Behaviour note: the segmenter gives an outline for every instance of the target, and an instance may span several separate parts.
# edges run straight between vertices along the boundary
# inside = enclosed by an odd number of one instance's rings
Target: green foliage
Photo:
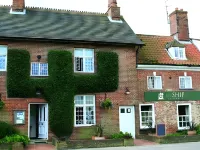
[[[131,139],[132,137],[131,133],[125,132],[126,133],[120,132],[118,133],[116,133],[111,135],[111,139]]]
[[[105,100],[101,102],[101,107],[105,109],[108,109],[112,107],[112,103],[110,99],[111,98],[106,98]]]
[[[189,129],[190,131],[194,131],[195,130],[197,125],[195,124],[197,123],[191,122],[189,124]]]
[[[200,135],[200,124],[197,124],[195,129],[197,134]]]
[[[187,135],[187,130],[180,130],[182,131],[177,131],[176,133],[172,133],[165,135],[168,136],[180,136]]]
[[[103,135],[103,127],[100,123],[99,125],[96,125],[95,136],[102,137]]]
[[[20,132],[14,127],[12,127],[14,126],[10,124],[2,121],[0,121],[0,139],[5,137],[8,136],[12,135],[13,134],[17,134]]]
[[[0,110],[2,110],[5,104],[1,99],[0,102]]]
[[[26,136],[25,135],[13,134],[14,135],[10,135],[5,137],[1,139],[0,140],[0,144],[9,143],[22,142],[25,147],[29,142],[29,138]]]
[[[59,51],[57,50],[48,52],[48,64],[49,78],[30,78],[30,56],[28,52],[23,50],[8,50],[8,64],[7,81],[8,97],[17,97],[21,98],[30,97],[36,97],[36,90],[40,90],[42,92],[42,96],[48,101],[49,105],[49,122],[51,130],[59,137],[63,136],[67,136],[71,134],[73,129],[74,117],[74,95],[79,94],[83,94],[101,92],[108,92],[115,91],[118,87],[118,55],[113,52],[97,52],[97,72],[93,74],[74,74],[73,69],[73,65],[72,54],[68,51]]]

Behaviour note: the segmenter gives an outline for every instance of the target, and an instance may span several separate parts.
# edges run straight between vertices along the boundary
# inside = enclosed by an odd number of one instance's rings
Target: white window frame
[[[5,56],[5,68],[4,69],[0,69],[0,71],[7,71],[7,58],[8,50],[7,46],[1,45],[0,46],[0,56]],[[1,53],[2,48],[3,49],[6,50],[5,53]]]
[[[183,103],[181,104],[177,104],[177,124],[178,130],[182,130],[189,129],[189,127],[180,127],[179,124],[179,117],[178,110],[178,106],[184,105],[188,105],[189,107],[189,123],[193,122],[192,121],[192,116],[191,107],[191,103]]]
[[[79,73],[77,72],[86,73],[94,73],[94,53],[94,49],[84,48],[75,48],[74,51],[74,72]],[[83,50],[83,56],[80,57],[83,58],[83,71],[77,71],[76,69],[76,65],[75,60],[76,62],[75,57],[75,51],[78,50]],[[93,66],[92,71],[85,71],[85,65],[84,67],[85,62],[85,58],[93,58],[92,60]],[[88,50],[92,50],[93,51],[93,55],[91,56],[85,56],[85,51]]]
[[[95,99],[95,95],[74,95],[77,96],[83,96],[84,98],[84,100],[83,104],[78,105],[80,104],[75,104],[75,96],[74,99],[74,126],[76,127],[91,126],[96,125],[96,108]],[[93,106],[94,108],[94,113],[93,111],[94,115],[94,124],[86,124],[86,107],[89,106]],[[84,115],[83,113],[84,120],[84,124],[76,124],[76,107],[83,107],[83,109]],[[85,104],[86,100],[85,96],[86,97],[87,96],[93,96],[93,102],[95,103],[91,104]]]
[[[185,48],[176,47],[172,47],[168,49],[168,51],[170,55],[171,58],[177,60],[187,60],[185,50]],[[178,55],[176,57],[176,50],[177,52]],[[182,56],[181,58],[181,54],[182,52]]]
[[[155,113],[154,104],[139,104],[139,109],[140,123],[140,129],[146,129],[150,128],[147,126],[143,126],[142,123],[142,114],[141,107],[144,106],[151,106],[152,108],[152,128],[155,128]]]
[[[150,90],[161,90],[162,89],[162,77],[160,76],[147,76],[147,88]],[[149,85],[149,78],[150,78],[153,77],[154,79],[154,83],[155,85],[153,86],[157,85],[156,86],[155,88],[151,88]],[[160,86],[161,86],[160,88],[158,87],[157,82],[155,82],[155,78],[159,78],[160,82]]]
[[[30,75],[32,76],[48,76],[48,63],[40,62],[31,62],[31,66]],[[39,74],[37,75],[33,75],[32,72],[32,64],[35,63],[39,64],[39,70],[38,68],[39,71],[40,69],[41,66],[40,65],[43,64],[47,64],[47,75],[42,75],[40,74],[40,70],[39,72]]]
[[[192,85],[192,77],[190,76],[179,76],[179,89],[192,89],[193,88]],[[188,86],[186,80],[185,81],[185,88],[181,88],[181,78],[185,78],[183,79],[188,78],[190,79],[190,83],[191,87],[186,87]]]

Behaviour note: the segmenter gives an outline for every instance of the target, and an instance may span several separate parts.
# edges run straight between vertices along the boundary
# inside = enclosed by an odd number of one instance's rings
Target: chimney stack
[[[120,20],[120,7],[117,6],[117,0],[108,0],[108,11],[107,11],[109,18],[110,16],[112,20]]]
[[[176,8],[174,12],[173,12],[169,15],[170,23],[170,32],[171,36],[175,36],[179,41],[188,41],[190,40],[189,35],[189,29],[188,22],[187,11],[183,11],[183,9],[178,10],[178,8]]]
[[[12,11],[17,12],[23,12],[25,8],[25,0],[13,0],[12,9]]]

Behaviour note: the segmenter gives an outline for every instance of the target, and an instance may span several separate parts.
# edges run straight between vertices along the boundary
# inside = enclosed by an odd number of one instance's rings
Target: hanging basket
[[[106,98],[105,100],[100,103],[101,108],[107,109],[111,109],[113,106],[112,102],[110,98]]]

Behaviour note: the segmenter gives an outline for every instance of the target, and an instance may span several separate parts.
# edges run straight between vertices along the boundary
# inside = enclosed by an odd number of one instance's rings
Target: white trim
[[[187,128],[183,127],[179,127],[179,120],[178,122],[179,118],[178,117],[179,117],[178,110],[178,106],[184,105],[188,105],[189,107],[189,122],[192,122],[192,116],[191,107],[191,103],[180,103],[182,104],[177,104],[177,123],[178,130],[183,130]]]
[[[22,9],[24,10],[21,12],[13,11],[11,7],[10,12],[10,14],[16,14],[25,15],[26,13],[26,9]]]
[[[95,67],[94,64],[95,66],[94,62],[94,58],[95,60],[94,55],[94,49],[86,48],[74,48],[74,72],[76,73],[94,73],[95,72],[94,69],[95,71]],[[88,57],[84,55],[84,51],[87,50],[92,50],[93,52],[93,56],[90,57],[93,58],[93,63],[92,61],[93,65],[93,71],[87,72],[85,70],[84,63],[85,65],[85,58]],[[83,71],[76,71],[75,57],[75,50],[83,50],[83,57],[82,55],[83,61]]]
[[[0,48],[5,48],[6,49],[6,53],[4,54],[2,54],[3,57],[5,54],[5,69],[0,69],[0,71],[7,71],[7,61],[8,51],[8,47],[4,45],[0,45]],[[1,53],[0,55],[1,56]]]
[[[192,66],[191,67],[187,66],[180,66],[166,65],[137,65],[137,69],[140,70],[174,70],[178,71],[176,70],[191,71],[200,71],[200,67],[196,67]]]
[[[49,119],[49,112],[48,103],[29,103],[28,106],[28,137],[30,140],[30,127],[29,129],[30,125],[30,106],[31,104],[35,104],[39,105],[42,104],[46,104],[47,106],[47,110],[48,112],[47,117],[48,115],[47,120],[47,138],[46,138],[48,141],[48,133]]]
[[[147,88],[150,90],[162,90],[163,86],[162,85],[162,76],[156,76],[152,75],[154,76],[147,76]],[[156,82],[157,81],[156,78],[159,78],[160,82],[161,88],[150,88],[149,83],[149,77],[153,77],[154,79],[154,86],[157,85],[158,86]],[[156,83],[156,84],[155,85],[155,83]]]
[[[124,22],[120,19],[121,20],[113,20],[109,15],[108,17],[109,21],[115,23],[122,23]]]
[[[192,77],[191,76],[187,76],[186,74],[186,77],[184,73],[184,76],[179,76],[179,89],[192,89],[193,88],[192,85]],[[183,79],[188,78],[190,78],[190,81],[191,87],[181,88],[181,83],[180,82],[181,78],[185,78]],[[186,87],[186,80],[184,80],[184,83]]]
[[[95,95],[75,95],[74,98],[74,127],[84,127],[96,125],[96,99]],[[83,115],[83,119],[86,115],[86,109],[85,108],[86,106],[90,106],[94,107],[94,113],[93,111],[94,115],[93,114],[94,118],[94,124],[78,124],[77,126],[76,121],[76,107],[83,107],[84,114]],[[75,96],[83,96],[84,97],[83,102],[84,103],[79,105],[78,103],[76,106],[75,101]],[[93,100],[94,104],[85,104],[86,99],[84,98],[87,96],[93,96]]]
[[[146,127],[142,126],[142,119],[141,110],[141,106],[152,106],[152,128],[155,128],[155,113],[154,104],[139,104],[139,110],[140,124],[140,129],[147,129],[150,127],[144,126]]]
[[[42,62],[31,62],[31,65],[30,76],[34,76],[32,77],[37,76],[45,76],[43,77],[48,76],[49,76],[48,69],[48,63]],[[34,63],[38,63],[39,65],[39,70],[38,68],[39,74],[37,75],[33,75],[32,72],[32,64]],[[41,64],[47,64],[47,75],[40,75],[40,69],[41,65],[40,67]]]

